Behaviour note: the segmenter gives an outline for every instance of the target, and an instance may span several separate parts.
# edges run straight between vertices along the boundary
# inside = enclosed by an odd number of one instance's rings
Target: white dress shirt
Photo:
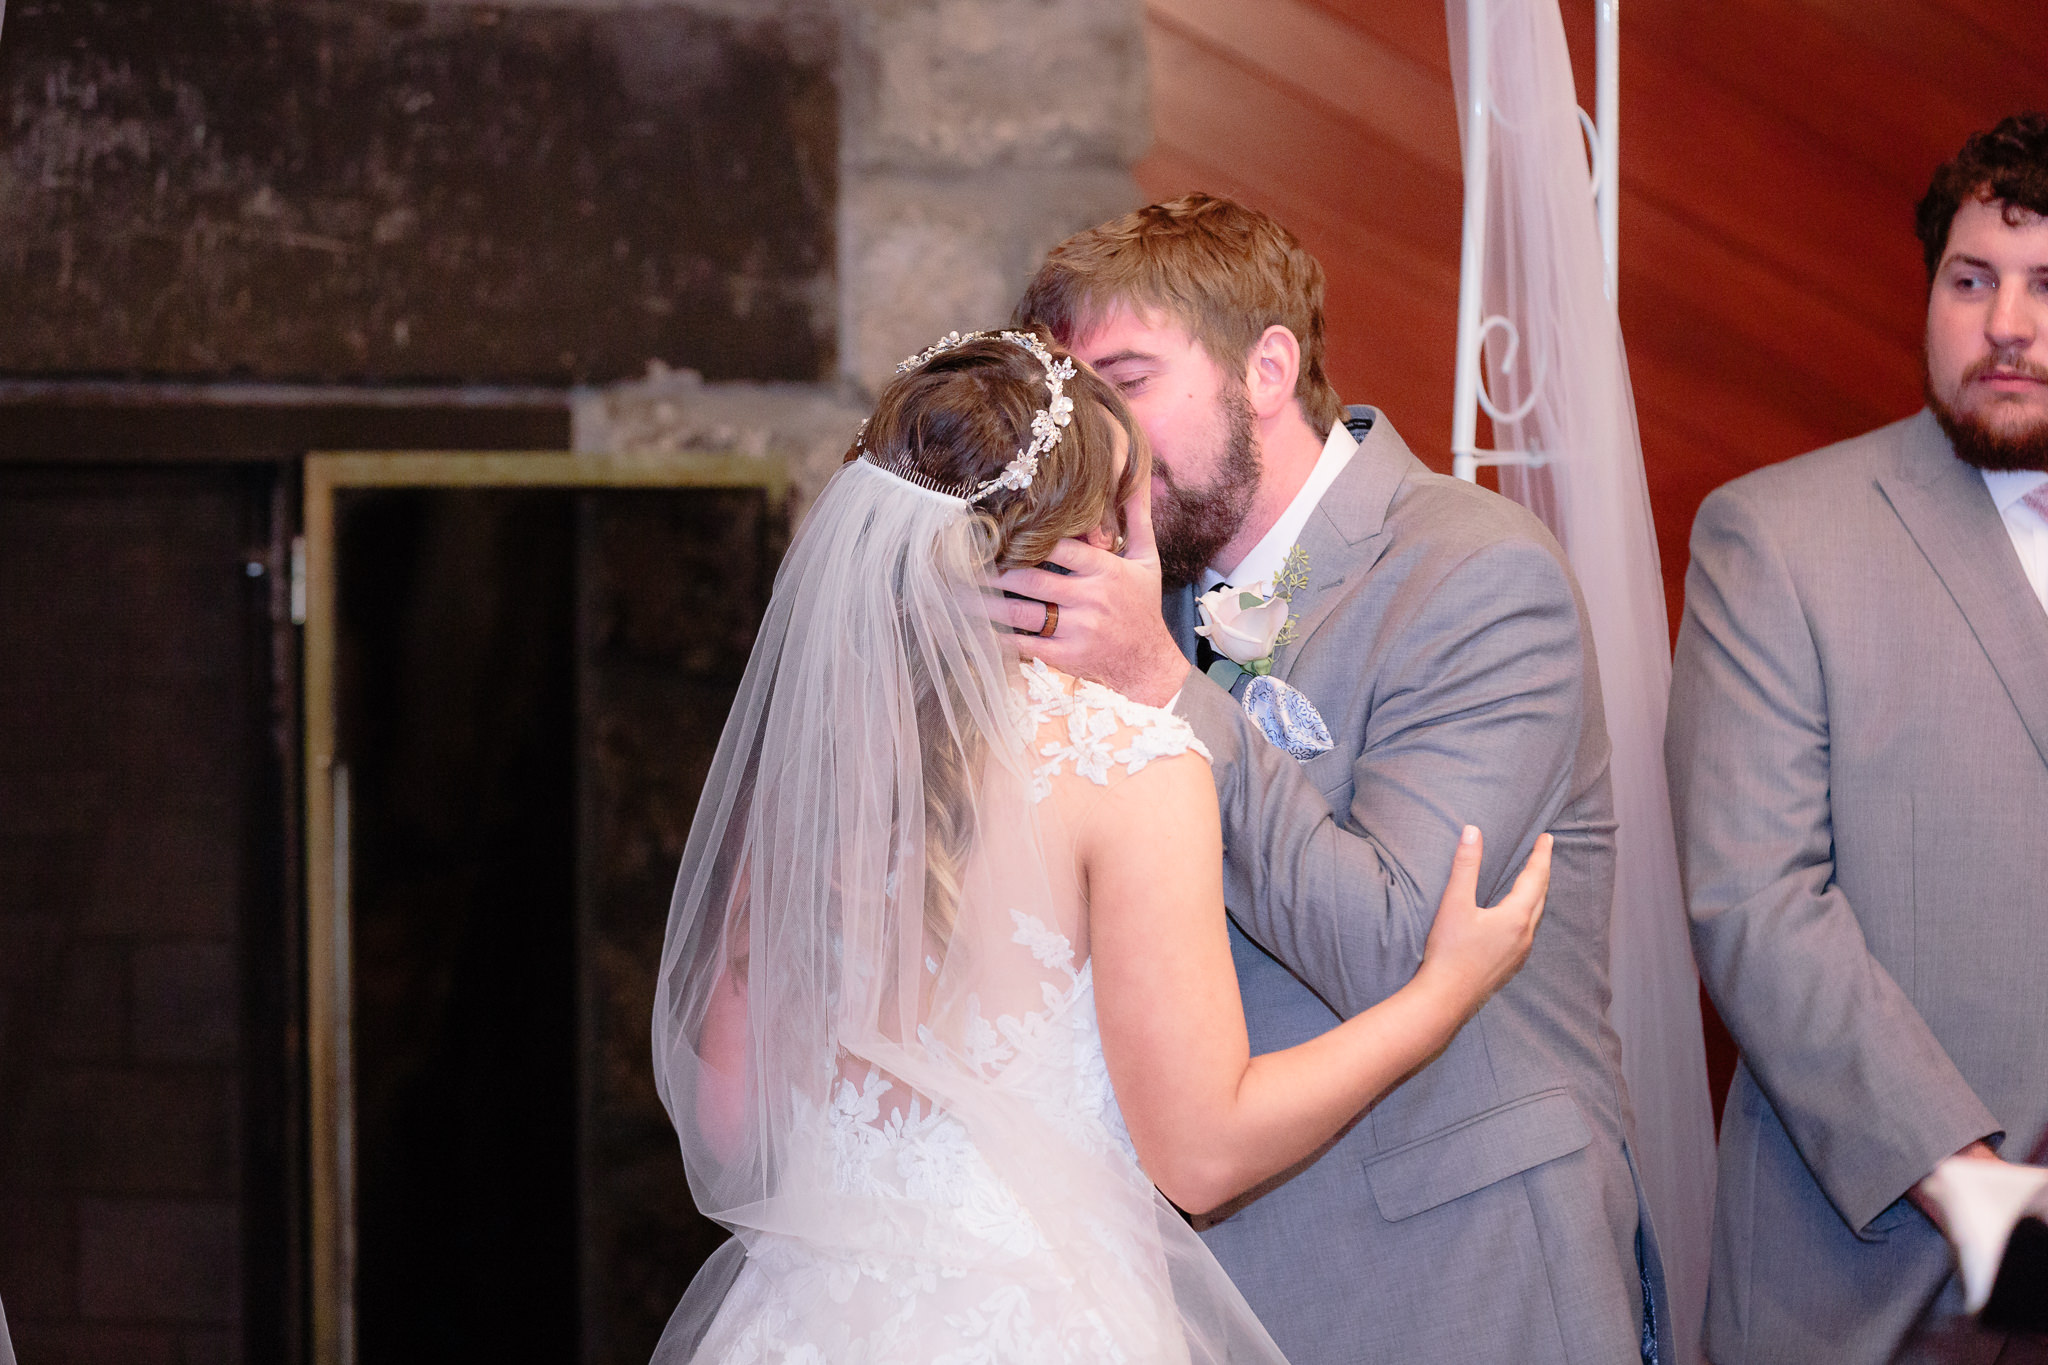
[[[1220,571],[1214,564],[1205,569],[1197,584],[1198,595],[1226,581],[1241,589],[1268,591],[1322,496],[1354,455],[1359,445],[1341,420],[1334,423],[1322,451],[1307,480],[1269,531],[1238,563]]]
[[[1198,595],[1226,581],[1245,589],[1260,587],[1267,591],[1323,495],[1359,448],[1341,419],[1334,423],[1316,464],[1305,483],[1263,538],[1227,573],[1219,572],[1213,564],[1203,571],[1196,585]],[[1181,693],[1177,691],[1163,709],[1176,714]]]
[[[2026,577],[2044,611],[2048,611],[2048,521],[2021,499],[2034,488],[2048,482],[2048,472],[2035,471],[1997,472],[1986,470],[1981,473],[1998,509]]]

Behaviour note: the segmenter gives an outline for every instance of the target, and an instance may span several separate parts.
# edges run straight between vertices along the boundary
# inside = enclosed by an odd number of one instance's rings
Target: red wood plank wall
[[[1702,497],[1737,474],[1902,417],[1919,407],[1924,281],[1911,213],[1933,170],[1968,134],[2020,109],[2048,109],[2048,3],[2043,0],[1652,0],[1622,7],[1620,301],[1673,630],[1678,623],[1691,522]],[[1421,458],[1448,472],[1461,198],[1458,140],[1442,0],[1147,0],[1156,143],[1136,174],[1152,200],[1202,188],[1262,206],[1292,227],[1328,270],[1331,368],[1340,394],[1384,407]],[[1592,106],[1593,0],[1562,0],[1584,105]],[[1708,1010],[1709,1057],[1717,1110],[1734,1063],[1734,1046]]]
[[[1675,628],[1692,516],[1706,492],[1737,474],[1906,415],[1919,406],[1923,279],[1910,214],[1934,167],[1969,133],[2021,108],[2048,108],[2048,5],[2036,0],[1656,0],[1622,7],[1621,308]],[[1443,3],[1429,0],[1147,0],[1156,140],[1137,177],[1152,199],[1203,187],[1263,206],[1294,228],[1329,270],[1333,377],[1346,399],[1382,405],[1423,459],[1447,470],[1461,192]],[[1593,0],[1562,0],[1585,105],[1592,105]]]

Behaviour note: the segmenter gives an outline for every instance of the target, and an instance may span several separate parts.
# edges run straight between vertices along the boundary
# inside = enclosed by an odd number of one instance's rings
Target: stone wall
[[[791,471],[794,499],[799,507],[807,506],[843,456],[869,406],[856,385],[848,380],[816,384],[735,382],[711,383],[694,370],[673,369],[654,361],[642,380],[580,392],[572,409],[572,445],[575,450],[650,454],[712,449],[783,460]]]
[[[895,364],[949,330],[1000,325],[1046,250],[1071,233],[1129,209],[1141,201],[1129,169],[1150,139],[1141,6],[1136,0],[842,0],[839,9],[838,383],[805,392],[709,383],[662,368],[583,400],[576,413],[577,449],[680,448],[702,442],[780,454],[792,462],[800,502],[820,487]]]
[[[872,391],[901,359],[952,328],[985,327],[1002,321],[1046,250],[1072,232],[1126,210],[1138,201],[1128,166],[1143,152],[1148,134],[1140,5],[1099,0],[872,0],[847,7],[843,65],[840,331],[841,371]]]

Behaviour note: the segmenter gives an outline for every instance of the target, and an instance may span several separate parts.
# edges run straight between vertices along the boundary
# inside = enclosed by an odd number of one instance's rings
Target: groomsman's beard
[[[1194,583],[1216,555],[1242,528],[1257,492],[1263,468],[1257,435],[1255,415],[1242,388],[1231,388],[1220,397],[1222,453],[1212,480],[1198,487],[1180,483],[1165,463],[1155,460],[1154,471],[1165,487],[1154,499],[1152,517],[1161,560],[1163,585],[1173,589]]]
[[[2048,416],[2013,430],[1992,427],[1977,413],[1956,411],[1935,392],[1930,377],[1923,372],[1926,401],[1960,459],[1976,468],[1996,472],[2048,470]],[[2002,361],[1996,354],[1972,365],[1964,374],[1959,390]],[[2048,372],[2023,360],[2005,359],[2001,367],[2048,381]]]

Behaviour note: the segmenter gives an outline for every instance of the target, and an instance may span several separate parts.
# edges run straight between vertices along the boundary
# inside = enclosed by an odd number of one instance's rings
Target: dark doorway
[[[769,593],[782,523],[764,491],[725,489],[358,488],[335,494],[335,760],[349,771],[357,1223],[356,1338],[360,1360],[644,1362],[691,1273],[724,1234],[692,1211],[674,1136],[653,1092],[646,1031],[668,893],[697,795]]]
[[[367,1361],[576,1358],[573,510],[559,493],[377,491],[349,495],[338,509],[338,738],[355,794],[354,844],[360,1359]]]

